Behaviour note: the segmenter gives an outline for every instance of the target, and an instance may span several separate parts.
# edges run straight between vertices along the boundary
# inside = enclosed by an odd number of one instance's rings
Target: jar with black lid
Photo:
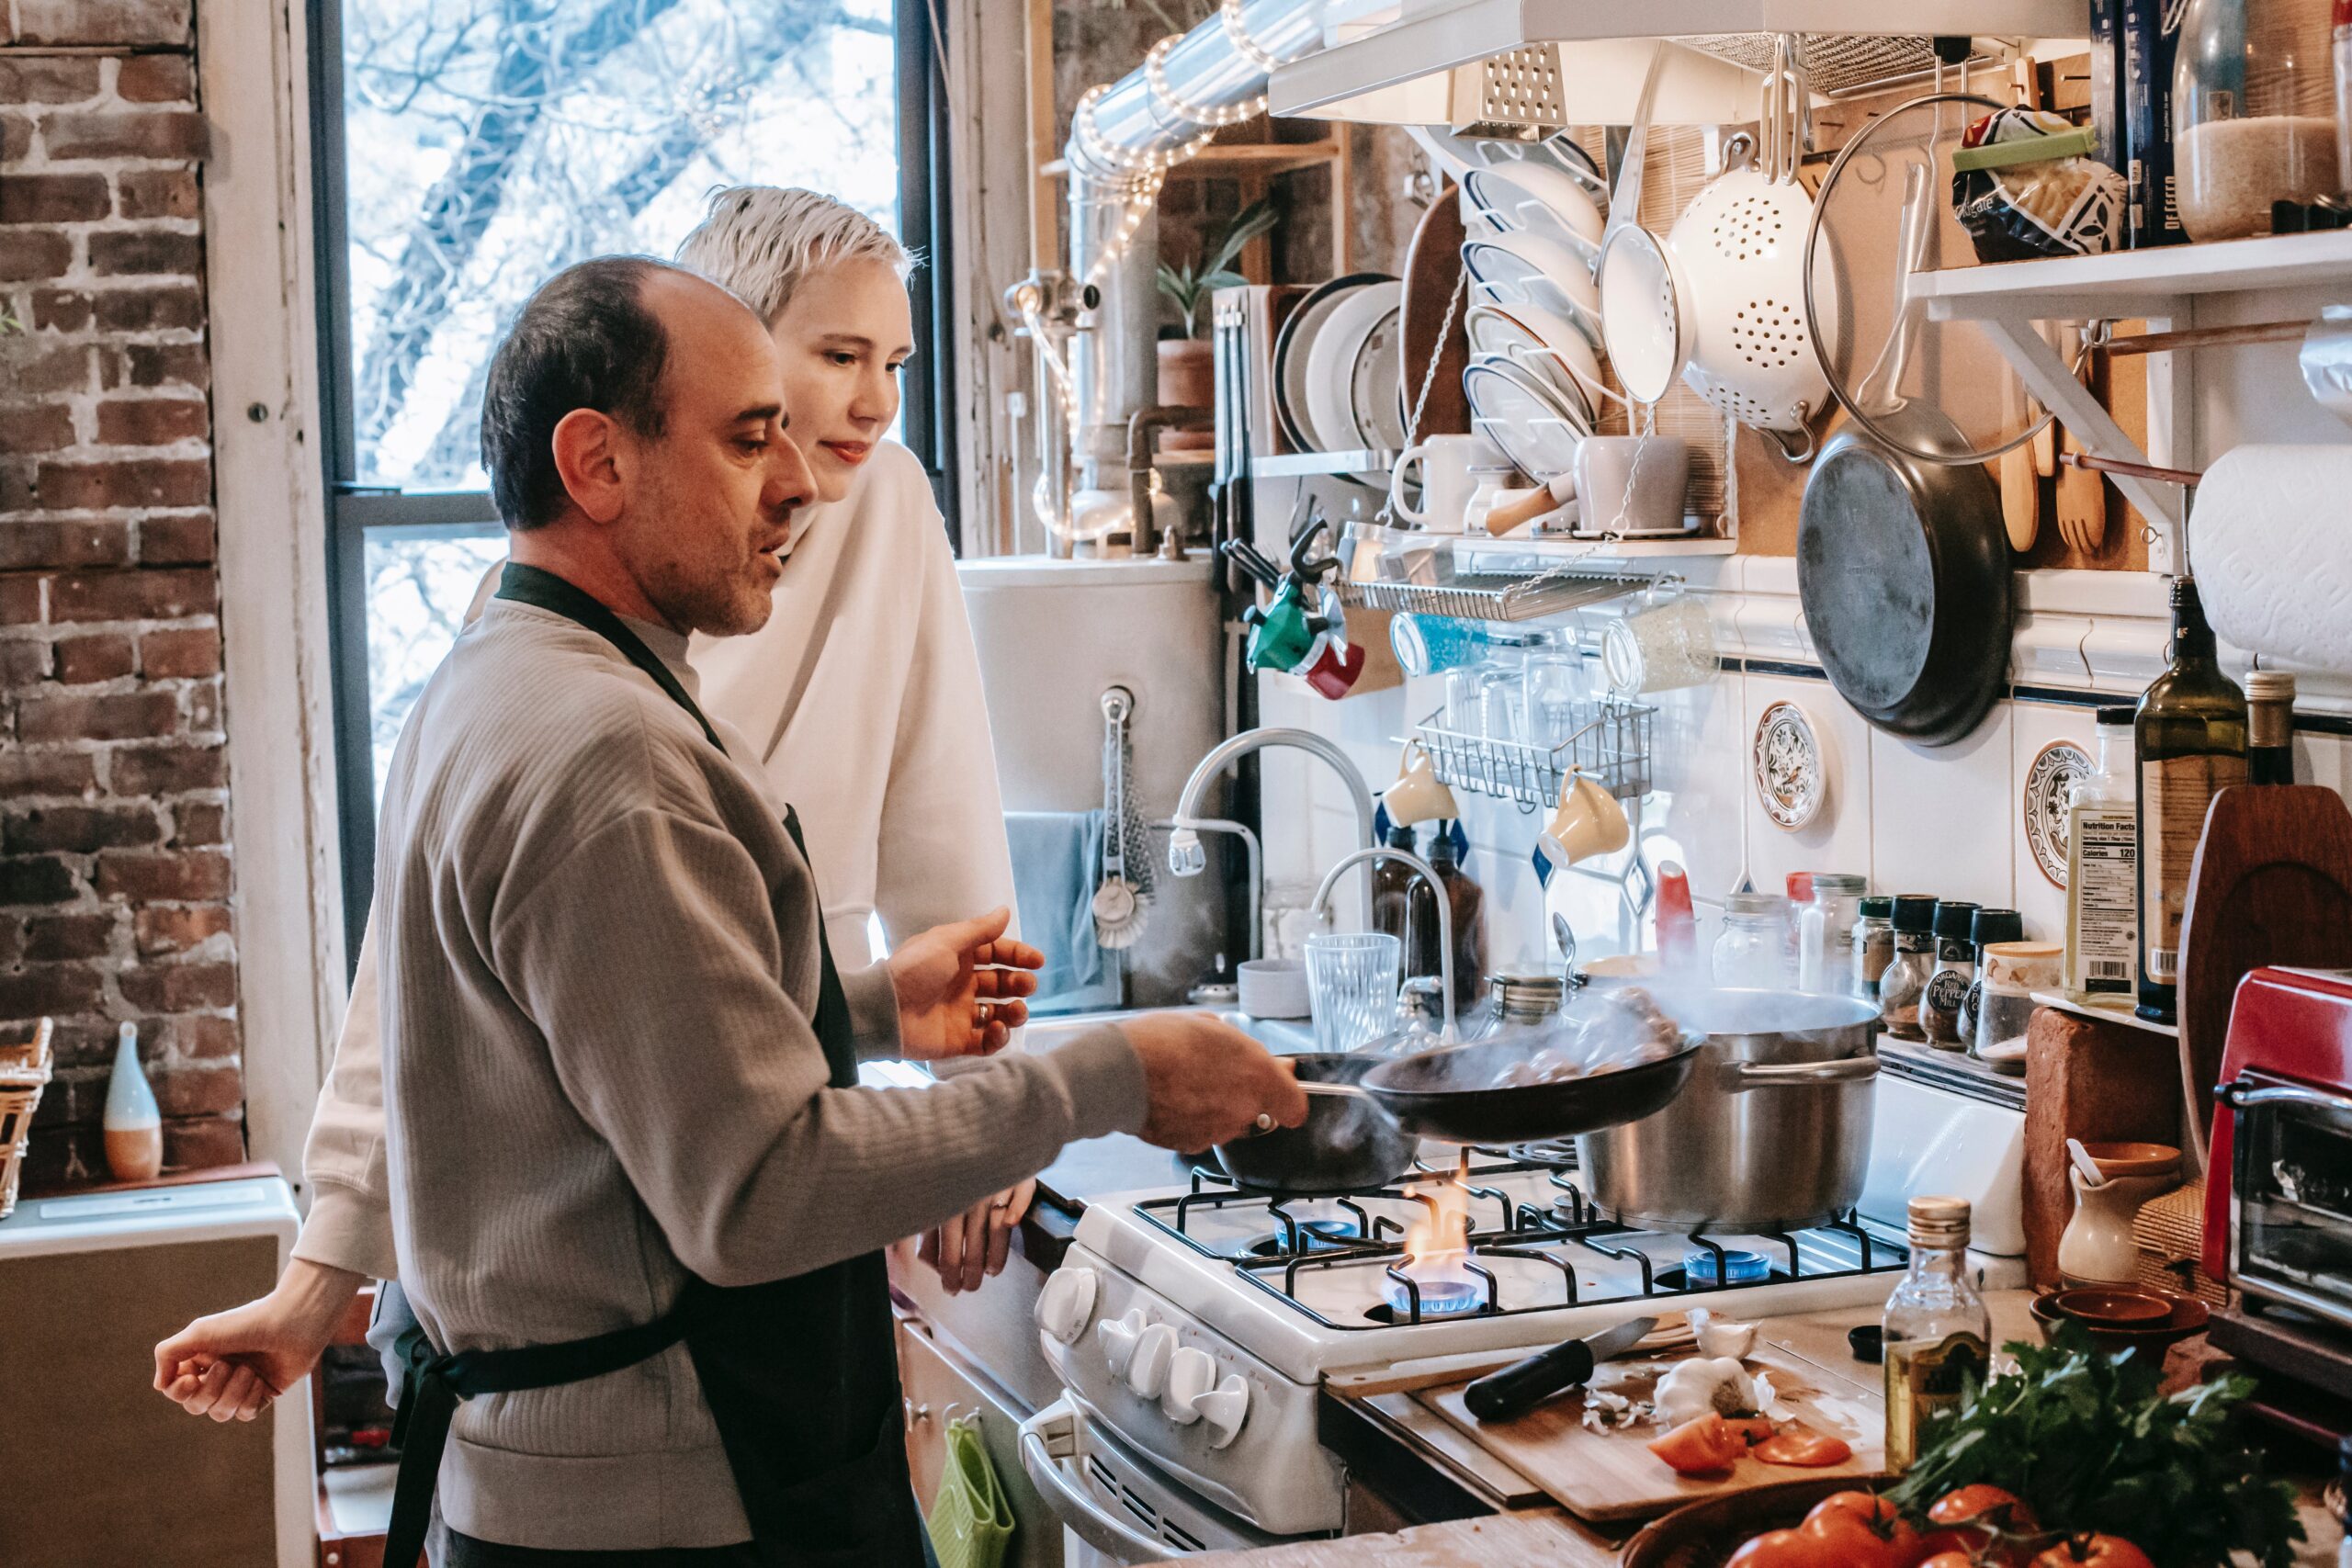
[[[1859,900],[1859,917],[1852,930],[1850,971],[1852,993],[1859,998],[1875,1002],[1879,998],[1881,976],[1894,960],[1895,939],[1893,924],[1894,897],[1887,896],[1869,896]]]
[[[1936,961],[1923,989],[1918,1005],[1918,1021],[1923,1038],[1939,1048],[1960,1049],[1966,1043],[1961,1030],[1961,1015],[1966,991],[1975,974],[1973,927],[1978,906],[1970,900],[1939,900],[1935,907],[1931,920]]]
[[[1918,1002],[1936,963],[1932,922],[1936,901],[1931,895],[1897,895],[1893,905],[1894,957],[1878,980],[1883,1030],[1897,1038],[1917,1041],[1923,1038],[1918,1013]]]

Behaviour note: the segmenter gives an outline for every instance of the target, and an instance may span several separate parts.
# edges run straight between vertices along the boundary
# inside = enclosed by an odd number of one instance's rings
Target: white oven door
[[[1131,1456],[1088,1422],[1065,1395],[1023,1423],[1019,1431],[1023,1472],[1081,1548],[1069,1557],[1069,1568],[1170,1562],[1199,1552],[1249,1550],[1283,1543],[1283,1538],[1268,1535],[1218,1510]]]

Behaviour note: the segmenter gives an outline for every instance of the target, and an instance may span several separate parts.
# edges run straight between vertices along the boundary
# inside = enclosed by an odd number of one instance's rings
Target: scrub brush
[[[1105,808],[1103,876],[1091,900],[1097,940],[1102,947],[1116,950],[1134,946],[1143,937],[1151,894],[1148,849],[1144,824],[1125,787],[1133,763],[1127,725],[1133,707],[1133,697],[1124,687],[1114,687],[1103,694],[1102,704],[1106,721],[1103,757]]]

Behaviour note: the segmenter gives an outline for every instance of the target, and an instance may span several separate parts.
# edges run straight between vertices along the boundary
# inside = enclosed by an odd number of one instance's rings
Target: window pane
[[[379,529],[368,532],[365,558],[368,589],[368,705],[375,797],[380,799],[393,747],[419,693],[451,648],[485,570],[506,557],[507,538],[503,530],[489,527],[479,534],[417,536]]]
[[[776,0],[747,7],[724,0],[344,0],[345,140],[356,479],[411,489],[481,489],[477,423],[482,377],[493,341],[531,289],[563,265],[616,251],[671,256],[717,186],[745,182],[803,186],[837,195],[897,231],[897,102],[889,0]]]

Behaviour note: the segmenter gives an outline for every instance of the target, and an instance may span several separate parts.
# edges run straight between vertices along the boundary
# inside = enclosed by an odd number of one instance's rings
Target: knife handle
[[[1503,1420],[1520,1416],[1552,1395],[1590,1380],[1596,1365],[1591,1348],[1582,1340],[1567,1340],[1471,1382],[1463,1392],[1465,1407],[1481,1421]]]

